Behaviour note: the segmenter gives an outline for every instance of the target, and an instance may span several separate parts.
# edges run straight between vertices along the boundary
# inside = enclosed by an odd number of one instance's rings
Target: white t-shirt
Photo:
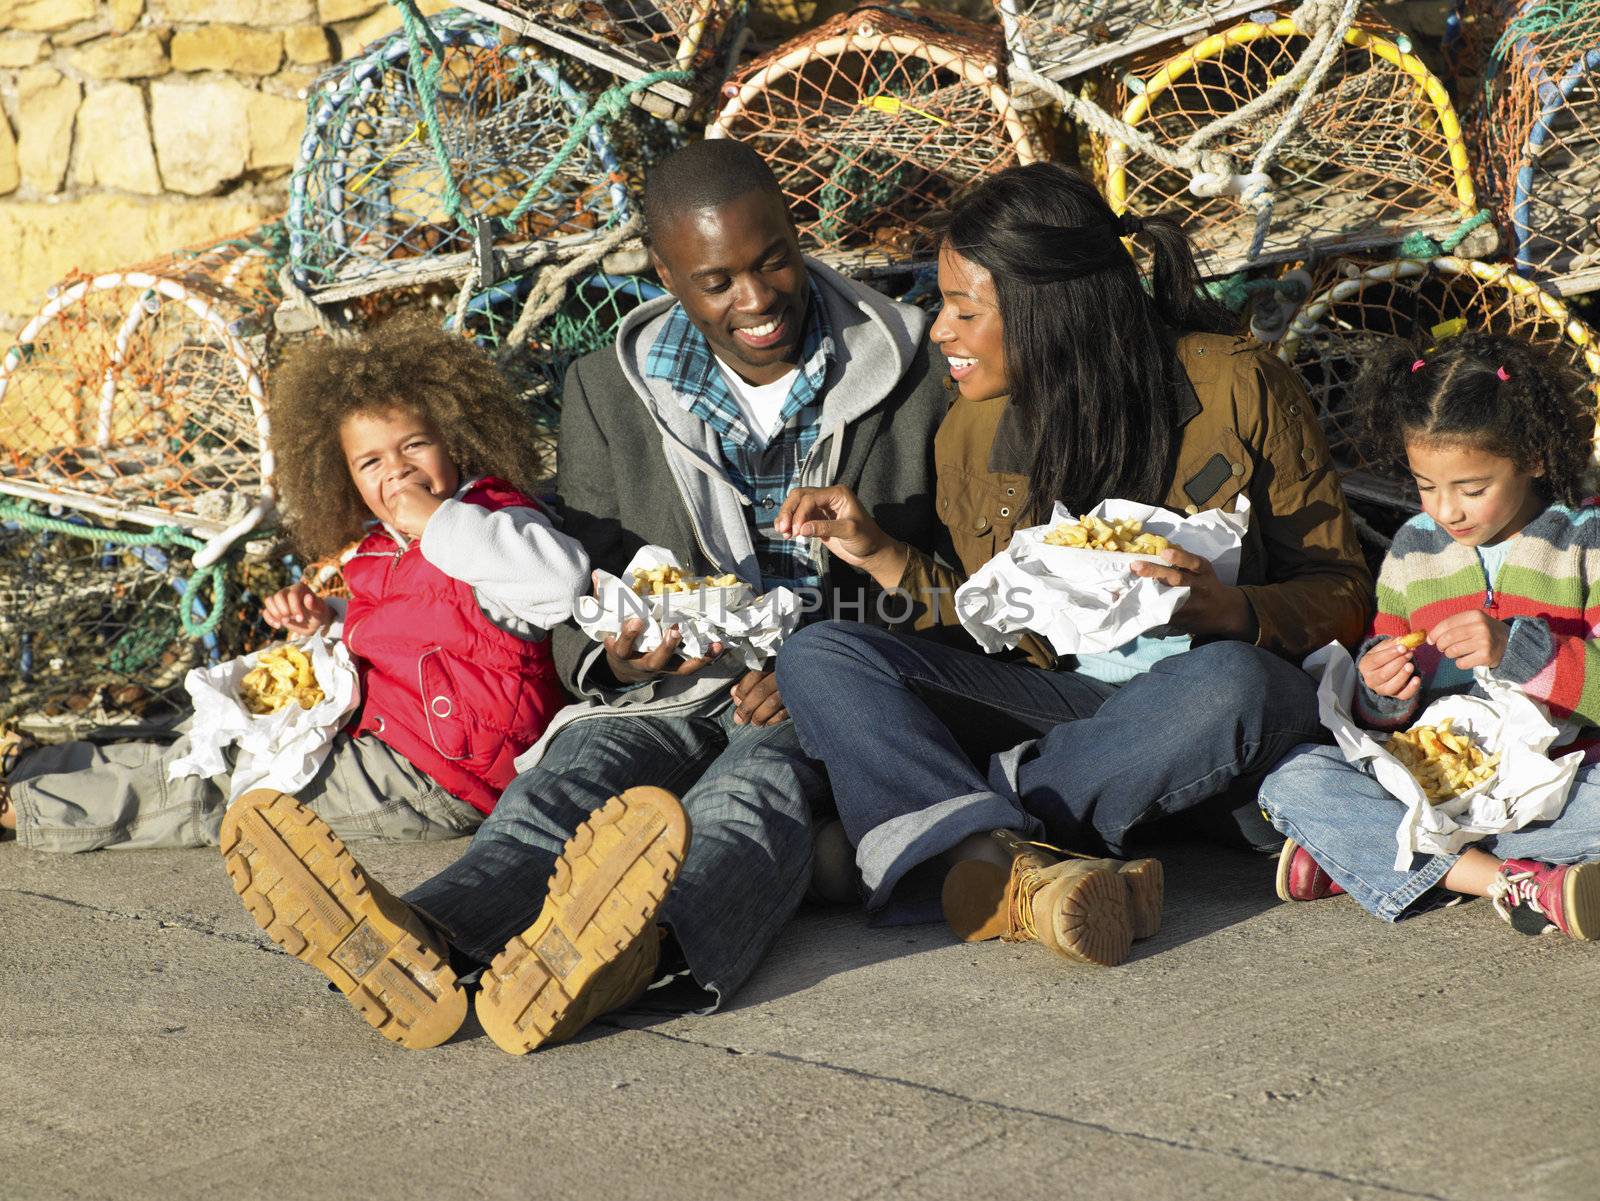
[[[745,381],[733,370],[718,360],[718,366],[743,417],[746,425],[759,446],[763,449],[782,426],[780,415],[799,370],[795,368],[778,380],[766,385],[754,385]]]

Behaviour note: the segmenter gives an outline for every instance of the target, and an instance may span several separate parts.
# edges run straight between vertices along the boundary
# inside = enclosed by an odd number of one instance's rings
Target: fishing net
[[[776,173],[806,246],[837,262],[904,261],[914,256],[917,222],[975,180],[1013,164],[1040,157],[1031,124],[1014,106],[1000,82],[998,30],[930,11],[872,7],[840,15],[751,64],[723,88],[728,100],[706,135],[752,143]]]
[[[465,275],[472,266],[475,233],[482,218],[502,254],[529,262],[580,247],[630,212],[628,188],[608,133],[615,106],[593,111],[582,70],[519,45],[503,45],[496,24],[452,9],[426,23],[403,10],[409,26],[320,77],[309,94],[307,127],[290,187],[290,253],[294,283],[320,301]]]
[[[0,508],[0,721],[16,720],[33,734],[53,739],[74,737],[96,728],[143,724],[167,719],[188,706],[182,680],[190,668],[249,652],[276,636],[259,617],[262,598],[293,580],[295,568],[264,545],[249,557],[234,555],[213,569],[197,572],[190,560],[198,542],[171,528],[154,530],[98,521],[79,513],[53,520],[37,509],[7,501]]]
[[[1295,67],[1310,40],[1284,17],[1265,24],[1249,20],[1213,34],[1170,58],[1152,60],[1107,85],[1126,123],[1160,147],[1176,150],[1202,129],[1217,127],[1205,150],[1227,162],[1248,165],[1273,139],[1282,137],[1264,170],[1271,182],[1252,207],[1226,188],[1192,188],[1193,172],[1175,169],[1136,147],[1110,137],[1097,139],[1104,190],[1113,207],[1143,215],[1166,212],[1181,217],[1209,273],[1221,274],[1249,264],[1303,258],[1310,252],[1390,244],[1417,233],[1441,237],[1477,216],[1477,203],[1455,112],[1442,84],[1412,53],[1402,51],[1373,18],[1348,27],[1341,42],[1331,42],[1326,74],[1292,123],[1284,121],[1299,93],[1291,89],[1257,115],[1243,114],[1247,105]]]
[[[143,266],[92,276],[76,274],[57,286],[0,363],[0,493],[153,524],[175,524],[210,535],[264,507],[271,468],[262,373],[271,314],[279,297],[274,284],[283,253],[283,228],[275,223],[212,246],[179,252]]]
[[[1515,274],[1509,266],[1447,256],[1428,261],[1405,259],[1357,265],[1342,259],[1319,270],[1311,299],[1295,317],[1277,350],[1281,358],[1293,365],[1306,383],[1320,417],[1346,490],[1353,497],[1401,509],[1416,510],[1417,496],[1409,475],[1397,464],[1378,460],[1365,442],[1352,408],[1351,388],[1365,363],[1385,344],[1398,339],[1425,346],[1445,339],[1462,329],[1512,335],[1560,353],[1585,375],[1591,389],[1600,388],[1600,342],[1591,328],[1573,316],[1557,297]]]
[[[1496,35],[1485,66],[1482,106],[1473,125],[1475,151],[1486,172],[1487,187],[1519,272],[1568,295],[1600,288],[1600,5],[1588,0],[1529,0],[1509,12],[1492,0],[1477,0],[1481,21]]]
[[[568,55],[591,64],[624,81],[649,81],[635,101],[661,116],[682,120],[701,104],[720,77],[718,66],[744,21],[745,0],[461,0],[464,8]]]
[[[1058,80],[1078,75],[1111,62],[1130,58],[1157,45],[1206,31],[1225,20],[1240,18],[1261,7],[1258,0],[992,0],[1005,33],[1008,56],[1015,66]]]

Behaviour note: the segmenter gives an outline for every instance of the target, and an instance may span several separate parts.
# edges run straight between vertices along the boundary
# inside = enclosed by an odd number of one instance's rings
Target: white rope
[[[638,234],[643,224],[636,212],[629,219],[607,234],[580,254],[558,268],[541,270],[514,325],[507,335],[499,353],[502,359],[510,355],[524,343],[534,328],[554,312],[565,298],[570,281],[590,269],[618,247]]]

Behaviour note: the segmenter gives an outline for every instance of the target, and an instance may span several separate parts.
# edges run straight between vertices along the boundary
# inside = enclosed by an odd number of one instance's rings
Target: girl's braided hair
[[[1406,438],[1440,442],[1467,442],[1514,461],[1520,470],[1545,469],[1540,482],[1551,501],[1570,505],[1580,503],[1594,429],[1593,398],[1582,375],[1543,349],[1507,335],[1465,332],[1426,352],[1409,344],[1392,345],[1376,354],[1356,384],[1355,404],[1377,456],[1404,464]]]
[[[347,342],[318,339],[292,351],[271,377],[271,449],[276,460],[275,481],[289,532],[301,553],[311,560],[333,555],[361,537],[372,516],[356,491],[340,440],[341,425],[351,415],[406,411],[424,415],[440,429],[446,450],[464,480],[481,475],[499,476],[531,496],[548,472],[529,417],[494,362],[470,340],[443,331],[433,319],[421,315],[397,317]]]

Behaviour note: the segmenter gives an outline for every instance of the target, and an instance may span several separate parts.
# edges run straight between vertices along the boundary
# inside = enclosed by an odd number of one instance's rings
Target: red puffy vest
[[[403,547],[381,527],[366,537],[343,567],[350,594],[343,639],[359,667],[363,702],[349,729],[352,737],[371,732],[456,797],[488,814],[515,773],[513,759],[537,740],[564,701],[547,640],[529,642],[492,624],[479,608],[470,585],[446,575],[423,556],[420,538]],[[493,511],[510,507],[538,507],[506,482],[489,476],[472,485],[460,500]]]

